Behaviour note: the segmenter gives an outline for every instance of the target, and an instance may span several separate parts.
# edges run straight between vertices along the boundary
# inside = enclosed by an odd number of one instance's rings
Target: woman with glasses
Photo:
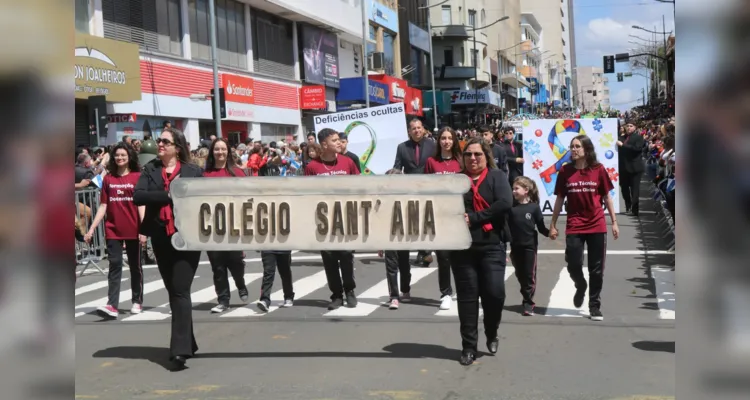
[[[465,219],[471,233],[472,243],[469,249],[451,252],[451,261],[457,292],[458,310],[463,349],[460,359],[461,365],[470,365],[476,360],[478,337],[479,302],[480,296],[484,315],[484,328],[488,349],[493,355],[498,351],[498,331],[505,299],[506,242],[510,239],[507,229],[507,216],[512,207],[513,199],[507,176],[502,170],[496,168],[491,150],[486,142],[478,138],[473,138],[467,142],[462,154],[464,172],[471,180],[471,190],[464,195]]]
[[[156,141],[157,145],[157,159],[145,166],[135,188],[134,195],[134,203],[139,206],[145,206],[145,215],[140,228],[141,234],[151,237],[153,248],[157,261],[157,265],[168,293],[170,306],[172,312],[171,331],[170,359],[178,369],[184,367],[186,360],[194,355],[198,348],[193,332],[191,290],[191,286],[199,263],[200,251],[178,251],[172,246],[171,238],[176,232],[170,188],[171,183],[180,177],[187,178],[197,178],[203,175],[202,169],[190,162],[190,153],[185,137],[181,131],[167,127]]]

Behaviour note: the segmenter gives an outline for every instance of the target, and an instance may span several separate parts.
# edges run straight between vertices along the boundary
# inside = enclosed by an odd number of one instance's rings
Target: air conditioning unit
[[[385,68],[384,53],[382,52],[376,52],[371,54],[368,58],[368,65],[369,63],[368,70],[379,70]]]

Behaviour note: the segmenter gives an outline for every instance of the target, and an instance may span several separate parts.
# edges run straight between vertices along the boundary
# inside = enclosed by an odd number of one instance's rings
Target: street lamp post
[[[362,31],[363,37],[362,41],[363,63],[363,82],[364,90],[363,94],[365,99],[366,108],[370,108],[369,91],[369,59],[367,55],[367,43],[369,23],[367,17],[367,8],[366,0],[361,0],[362,16]]]
[[[217,139],[222,137],[221,125],[220,100],[217,54],[216,25],[215,1],[211,0],[209,2],[210,36],[211,52],[213,72],[214,100],[214,115],[216,135]]]
[[[431,80],[433,103],[434,129],[438,129],[438,112],[436,91],[435,84],[435,78],[434,76],[435,72],[433,50],[432,39],[431,22],[429,9],[433,7],[439,6],[451,0],[444,0],[443,2],[435,4],[431,6],[427,5],[418,9],[428,9],[427,14],[427,25],[429,37],[430,64],[431,74]]]
[[[478,58],[478,54],[476,48],[476,31],[481,29],[485,29],[500,22],[507,20],[510,16],[504,16],[488,25],[478,28],[474,26],[471,27],[473,32],[473,50],[472,55],[474,67],[474,75],[475,97],[475,105],[474,112],[475,120],[479,121],[478,120]],[[476,16],[474,24],[476,26]]]

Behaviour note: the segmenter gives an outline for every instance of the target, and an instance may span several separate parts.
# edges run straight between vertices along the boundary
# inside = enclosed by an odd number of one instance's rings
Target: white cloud
[[[648,39],[652,37],[651,33],[632,28],[632,26],[640,26],[653,31],[655,25],[657,31],[661,31],[662,21],[629,19],[615,19],[610,17],[591,19],[581,34],[577,35],[576,47],[581,59],[578,64],[583,66],[580,61],[598,60],[594,65],[601,65],[601,56],[627,52],[633,54],[628,48],[641,48],[640,44],[629,43],[630,40],[641,44],[643,41],[628,36],[633,35]],[[672,21],[667,21],[666,32],[673,29]],[[660,45],[663,37],[659,35],[658,39]]]
[[[618,91],[610,100],[612,106],[616,108],[618,105],[623,106],[628,106],[631,104],[625,104],[634,100],[632,89],[625,88]],[[626,107],[621,107],[624,108]]]

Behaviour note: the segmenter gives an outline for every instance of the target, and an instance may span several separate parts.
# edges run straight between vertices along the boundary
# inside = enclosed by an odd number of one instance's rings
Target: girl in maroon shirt
[[[438,133],[438,144],[435,154],[428,159],[425,166],[425,174],[453,174],[460,173],[463,168],[460,144],[455,131],[450,127],[443,127]],[[453,290],[451,284],[451,269],[450,258],[451,252],[447,251],[436,251],[438,266],[439,289],[441,296],[440,310],[450,310],[452,303]]]
[[[142,311],[143,297],[143,275],[140,257],[141,251],[140,244],[145,244],[147,238],[139,233],[139,226],[145,211],[145,206],[136,206],[133,200],[133,193],[140,176],[140,168],[137,156],[131,146],[119,142],[111,152],[110,161],[107,165],[108,174],[104,176],[100,197],[100,206],[89,230],[84,237],[87,243],[91,241],[99,224],[106,216],[105,229],[109,267],[108,279],[109,285],[107,305],[100,307],[96,310],[106,317],[117,318],[119,314],[118,308],[123,261],[123,241],[126,249],[131,276],[132,300],[131,314],[137,314]]]
[[[211,313],[220,313],[229,309],[230,295],[230,290],[227,271],[231,272],[241,300],[246,303],[248,299],[248,291],[244,278],[244,259],[242,251],[206,251],[212,268],[214,284],[218,300],[218,305],[211,309]],[[236,167],[237,163],[235,152],[230,152],[228,142],[222,138],[217,138],[210,145],[203,177],[243,177],[247,175],[241,168]]]
[[[612,233],[615,240],[620,236],[612,199],[608,194],[614,187],[604,166],[598,162],[593,144],[587,135],[575,136],[570,145],[571,159],[574,163],[564,164],[558,174],[555,189],[556,199],[550,229],[550,238],[554,240],[558,237],[556,223],[564,202],[567,197],[566,240],[566,253],[567,269],[575,285],[574,305],[577,309],[582,306],[588,285],[582,272],[584,253],[584,243],[588,248],[588,267],[590,278],[589,302],[590,318],[595,321],[603,321],[600,295],[602,291],[607,241],[607,228],[603,208],[605,203],[612,222]]]

